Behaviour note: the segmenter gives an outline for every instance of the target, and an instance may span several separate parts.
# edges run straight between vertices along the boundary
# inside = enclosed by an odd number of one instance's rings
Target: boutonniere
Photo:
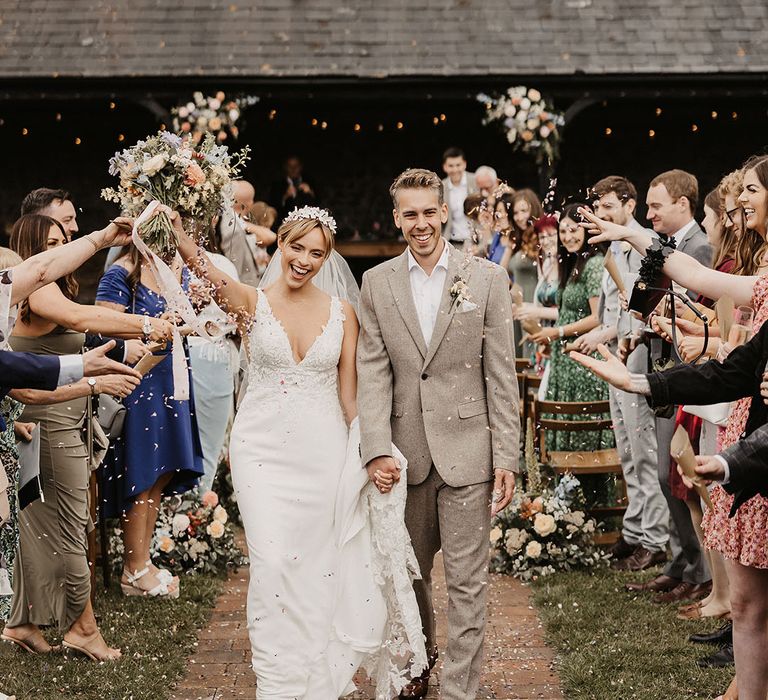
[[[467,311],[477,307],[471,302],[468,285],[462,277],[457,275],[454,279],[451,287],[449,291],[452,301],[452,307],[461,309]]]

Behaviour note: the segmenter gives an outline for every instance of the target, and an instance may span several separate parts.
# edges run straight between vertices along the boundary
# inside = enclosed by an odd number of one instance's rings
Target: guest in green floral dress
[[[9,587],[13,582],[13,566],[19,539],[17,491],[19,472],[18,454],[14,429],[14,423],[22,413],[24,405],[6,396],[0,403],[0,411],[6,423],[6,430],[0,433],[0,461],[8,479],[9,486],[7,492],[10,508],[10,519],[0,527],[0,569],[7,572]],[[10,612],[12,594],[0,595],[0,620],[4,621],[8,619]]]
[[[555,326],[544,329],[534,336],[535,342],[551,344],[551,355],[546,397],[547,401],[593,401],[608,400],[608,385],[564,353],[565,344],[599,325],[598,304],[604,267],[604,257],[601,251],[587,243],[584,229],[577,224],[579,217],[576,210],[581,205],[575,204],[566,208],[559,224],[559,240],[560,278],[558,294],[558,318]],[[556,451],[580,451],[612,448],[615,444],[612,431],[585,431],[575,433],[557,432],[547,435],[547,448]],[[579,416],[560,416],[564,419],[579,420]]]

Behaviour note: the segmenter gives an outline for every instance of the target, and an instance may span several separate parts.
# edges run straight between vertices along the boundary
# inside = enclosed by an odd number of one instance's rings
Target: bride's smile
[[[282,252],[282,268],[285,281],[290,288],[297,289],[303,286],[317,274],[327,257],[330,249],[328,242],[321,228],[315,227],[303,236],[292,239],[289,237],[279,243],[279,247]]]

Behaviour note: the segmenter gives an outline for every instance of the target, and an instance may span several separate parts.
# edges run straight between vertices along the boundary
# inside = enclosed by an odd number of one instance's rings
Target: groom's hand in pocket
[[[505,509],[511,501],[514,493],[515,485],[515,473],[504,469],[494,469],[495,479],[491,502],[491,516],[493,517]]]

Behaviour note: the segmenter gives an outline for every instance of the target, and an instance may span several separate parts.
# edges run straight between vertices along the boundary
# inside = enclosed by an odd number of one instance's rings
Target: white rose
[[[514,143],[517,139],[517,130],[513,129],[510,129],[507,133],[507,139],[509,143]]]
[[[189,114],[189,111],[186,106],[183,106],[179,108],[178,112],[178,116],[182,118],[186,118]]]
[[[545,125],[540,128],[539,132],[541,137],[543,138],[547,138],[550,134],[551,132],[550,128]]]
[[[514,556],[522,547],[529,537],[525,531],[516,528],[512,528],[507,531],[505,538],[505,546],[506,550],[510,556]]]
[[[511,103],[507,103],[504,108],[504,112],[505,116],[509,117],[513,117],[517,111],[515,106]]]
[[[209,98],[208,100],[208,104],[209,108],[215,111],[219,109],[221,105],[221,102],[215,98]]]
[[[545,537],[555,532],[557,529],[556,521],[552,515],[541,513],[535,515],[534,524],[534,529],[540,536]]]
[[[534,540],[526,545],[525,553],[527,557],[535,559],[541,555],[542,551],[542,547],[540,543]]]
[[[490,530],[490,542],[492,545],[496,545],[498,541],[502,538],[503,532],[500,527],[496,526]]]
[[[142,164],[142,169],[145,174],[149,176],[152,176],[158,173],[166,164],[168,160],[166,154],[157,154]]]
[[[222,537],[225,531],[223,524],[221,522],[214,520],[211,524],[206,527],[206,531],[208,535],[215,539]]]
[[[228,115],[231,122],[233,123],[237,121],[240,115],[240,114],[238,110],[233,108],[229,111]]]
[[[188,102],[186,105],[187,110],[191,113],[192,112],[195,110],[196,106],[195,102]]]
[[[533,102],[538,102],[541,98],[541,94],[538,90],[534,89],[529,89],[527,95],[528,98]]]
[[[190,524],[190,520],[188,516],[184,514],[176,514],[173,518],[172,523],[172,527],[174,534],[179,534],[187,530]]]
[[[226,510],[220,505],[215,508],[213,515],[213,519],[221,523],[224,524],[228,521],[228,515]]]
[[[527,121],[526,125],[528,129],[534,130],[539,127],[540,123],[539,119],[535,118],[531,118]]]
[[[529,109],[531,105],[531,101],[529,98],[525,97],[521,100],[520,106],[522,110],[527,110]]]
[[[564,515],[563,518],[567,522],[571,523],[577,527],[582,527],[585,522],[585,514],[581,511],[573,511]]]

